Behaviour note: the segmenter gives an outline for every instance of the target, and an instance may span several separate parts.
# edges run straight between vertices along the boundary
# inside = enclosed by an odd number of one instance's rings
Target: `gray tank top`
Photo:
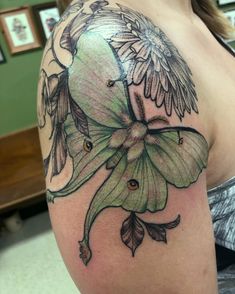
[[[215,239],[216,243],[217,244],[232,250],[235,251],[235,176],[229,180],[218,186],[208,191],[208,198],[213,222]]]
[[[229,180],[218,186],[208,191],[208,198],[213,222],[215,239],[216,243],[217,244],[232,250],[235,251],[235,176]],[[235,57],[235,50],[230,46],[226,42],[223,38],[216,34],[212,33],[217,40],[227,51],[231,53],[231,55]]]

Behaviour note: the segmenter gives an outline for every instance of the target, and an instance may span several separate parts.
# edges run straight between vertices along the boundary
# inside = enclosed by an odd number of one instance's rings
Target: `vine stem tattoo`
[[[38,115],[40,128],[44,128],[49,117],[52,127],[51,137],[52,145],[49,155],[44,160],[46,175],[51,164],[51,178],[61,173],[69,155],[73,162],[72,176],[65,186],[54,193],[48,189],[47,198],[49,202],[54,202],[56,198],[65,197],[76,191],[85,183],[90,180],[101,167],[105,167],[110,173],[94,194],[86,215],[83,238],[79,243],[81,259],[86,266],[92,257],[89,235],[93,224],[100,213],[110,207],[120,207],[130,214],[123,222],[120,232],[122,241],[131,251],[133,257],[143,240],[146,231],[153,240],[167,243],[167,231],[176,228],[180,223],[180,213],[174,220],[167,223],[147,223],[139,215],[148,211],[154,213],[166,209],[168,197],[168,186],[172,185],[178,189],[185,188],[196,182],[207,163],[208,147],[205,139],[196,129],[179,126],[171,126],[168,118],[175,113],[181,121],[186,113],[198,113],[196,93],[191,71],[176,48],[160,28],[153,24],[151,20],[139,13],[120,5],[110,9],[108,1],[80,1],[73,3],[63,16],[48,43],[44,59],[58,69],[57,73],[49,74],[42,65],[40,78]],[[148,98],[153,100],[153,107],[165,109],[165,115],[156,115],[148,120],[143,101]],[[135,92],[131,98],[130,86],[142,84],[144,88],[143,95]],[[63,62],[60,51],[64,49],[72,61],[66,66]],[[132,105],[132,97],[135,101],[136,109]],[[63,28],[62,34],[55,33]],[[157,128],[159,122],[163,127]]]

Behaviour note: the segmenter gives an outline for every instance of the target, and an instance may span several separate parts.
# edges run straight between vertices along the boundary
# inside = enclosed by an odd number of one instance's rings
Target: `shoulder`
[[[116,128],[122,128],[128,118],[128,124],[132,121],[148,122],[148,127],[153,129],[166,126],[176,127],[176,133],[182,127],[186,126],[185,117],[191,117],[198,114],[197,97],[191,71],[177,49],[162,31],[147,18],[138,12],[120,5],[113,7],[109,6],[107,1],[77,1],[72,3],[59,22],[46,46],[42,64],[38,92],[38,115],[40,129],[45,126],[46,120],[50,120],[51,136],[53,138],[52,153],[55,163],[53,167],[53,175],[59,174],[66,163],[67,153],[65,124],[70,113],[75,125],[79,132],[89,136],[87,116],[92,119],[98,114],[99,123]],[[203,143],[203,148],[207,154],[207,146]],[[49,162],[49,157],[45,161],[46,166]],[[177,138],[181,139],[179,133]]]
[[[83,238],[80,242],[80,256],[86,266],[93,255],[89,246],[89,233],[96,218],[105,208],[118,207],[131,212],[129,220],[124,220],[121,234],[123,243],[131,249],[133,254],[144,238],[144,228],[138,223],[138,229],[141,233],[140,242],[133,247],[127,237],[125,228],[132,222],[139,222],[134,213],[155,212],[165,210],[168,199],[168,184],[174,189],[181,189],[181,195],[187,195],[186,188],[193,184],[195,195],[200,192],[205,200],[205,181],[197,181],[206,167],[208,154],[207,143],[203,136],[195,129],[195,125],[184,123],[185,116],[198,115],[197,98],[192,79],[192,73],[176,48],[162,31],[147,18],[137,12],[123,6],[110,7],[106,1],[87,1],[83,3],[78,1],[73,3],[62,17],[47,45],[42,63],[38,102],[39,126],[41,131],[43,156],[47,176],[51,181],[48,185],[48,201],[53,202],[56,198],[65,197],[76,192],[90,180],[97,180],[100,172],[104,172],[104,178],[97,181],[97,190],[92,192],[90,186],[84,186],[85,195],[93,193],[93,197],[86,215]],[[159,226],[165,227],[160,236],[158,227],[155,233],[149,233],[154,240],[166,242],[166,229],[172,229],[179,225],[180,216],[173,221]],[[51,132],[47,131],[46,141],[41,130],[45,127],[51,128]],[[193,214],[202,212],[193,208]]]
[[[181,120],[188,113],[198,113],[196,92],[190,69],[177,49],[160,28],[153,24],[153,22],[142,14],[130,8],[118,4],[110,6],[106,0],[98,1],[79,1],[73,2],[62,17],[60,22],[57,26],[50,41],[48,43],[48,51],[46,50],[48,58],[54,58],[53,67],[69,68],[72,64],[82,37],[94,47],[93,52],[98,52],[102,50],[98,41],[101,37],[109,45],[126,76],[127,85],[144,85],[144,97],[152,99],[157,107],[163,106],[168,117],[173,113]],[[92,37],[84,38],[84,35]],[[48,59],[48,64],[51,64]]]

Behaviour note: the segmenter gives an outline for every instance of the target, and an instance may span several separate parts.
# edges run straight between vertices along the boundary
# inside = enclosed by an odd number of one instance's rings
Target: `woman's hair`
[[[67,7],[72,1],[73,0],[56,0],[58,8],[59,8],[60,13],[63,13]]]
[[[191,0],[192,2],[192,6],[194,11],[203,21],[212,32],[221,36],[225,38],[227,38],[231,37],[231,34],[234,30],[227,19],[226,19],[221,11],[217,8],[214,0]],[[59,8],[62,13],[70,3],[73,0],[57,0],[57,3]]]
[[[192,6],[194,11],[203,21],[212,32],[217,34],[225,38],[227,38],[231,37],[231,34],[234,30],[227,19],[225,17],[221,11],[217,8],[214,0],[191,0],[192,2]]]

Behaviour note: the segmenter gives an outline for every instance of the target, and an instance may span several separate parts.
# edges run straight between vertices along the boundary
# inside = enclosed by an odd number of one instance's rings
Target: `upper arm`
[[[38,100],[38,112],[40,132],[47,182],[49,207],[53,226],[64,259],[75,281],[85,293],[143,293],[171,293],[215,293],[215,268],[212,229],[207,201],[205,172],[208,154],[208,145],[203,135],[195,88],[190,69],[178,51],[163,32],[142,15],[123,7],[110,9],[106,1],[97,1],[89,5],[78,2],[70,8],[55,30],[46,47],[41,69]]]

